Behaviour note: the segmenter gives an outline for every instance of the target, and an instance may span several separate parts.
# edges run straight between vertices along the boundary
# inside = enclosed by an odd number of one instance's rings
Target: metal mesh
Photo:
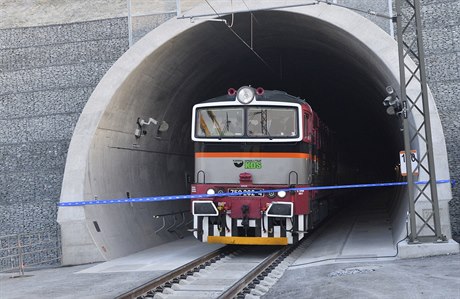
[[[58,230],[54,232],[45,231],[23,234],[19,234],[0,236],[0,272],[18,272],[22,276],[27,268],[31,268],[43,265],[51,265],[60,263],[62,254],[61,253],[60,231]]]

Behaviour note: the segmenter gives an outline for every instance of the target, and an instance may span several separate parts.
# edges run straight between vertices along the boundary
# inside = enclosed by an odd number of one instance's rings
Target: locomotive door
[[[307,164],[306,162],[307,168],[307,184],[311,184],[312,182],[313,160],[313,140],[314,136],[313,127],[313,118],[311,113],[304,108],[303,111],[303,142],[305,143],[306,147],[305,146],[307,155],[308,153]]]

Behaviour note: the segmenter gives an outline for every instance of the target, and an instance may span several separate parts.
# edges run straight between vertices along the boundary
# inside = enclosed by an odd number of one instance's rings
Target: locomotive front
[[[286,192],[279,189],[308,187],[311,183],[315,160],[313,139],[314,131],[314,114],[308,104],[301,100],[279,91],[267,91],[246,86],[237,90],[229,89],[228,94],[194,106],[192,121],[192,139],[195,143],[195,182],[191,188],[192,195],[207,194],[205,198],[195,198],[192,202],[192,211],[194,218],[194,236],[202,241],[211,243],[285,245],[294,243],[303,238],[309,225],[310,203],[313,193],[304,190]]]

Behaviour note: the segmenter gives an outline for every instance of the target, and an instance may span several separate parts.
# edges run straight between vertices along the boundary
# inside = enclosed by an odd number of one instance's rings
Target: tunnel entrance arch
[[[390,181],[394,178],[394,167],[398,161],[397,154],[403,147],[398,121],[386,115],[381,103],[386,96],[385,86],[398,86],[399,76],[396,42],[373,23],[345,9],[319,4],[314,6],[257,12],[252,36],[254,49],[262,60],[240,40],[251,40],[249,13],[236,14],[233,29],[237,36],[222,22],[200,22],[192,23],[188,20],[171,20],[157,28],[138,42],[118,60],[101,81],[90,98],[78,122],[69,150],[60,201],[122,198],[127,196],[138,197],[165,194],[182,194],[186,192],[184,178],[186,174],[193,174],[192,144],[190,140],[191,107],[198,102],[224,93],[228,88],[251,84],[269,89],[278,89],[306,99],[328,125],[336,131],[345,162],[357,168],[353,176],[365,182]],[[156,234],[152,215],[180,212],[188,207],[187,202],[174,202],[163,204],[143,204],[60,208],[58,218],[62,228],[63,264],[74,264],[115,258],[175,239],[177,235],[165,233]],[[164,134],[149,130],[140,138],[134,137],[138,117],[145,119],[151,117],[167,121],[171,128]],[[403,233],[407,208],[401,195],[395,200],[392,218],[395,240]],[[439,133],[433,149],[441,162],[436,164],[438,177],[449,178],[444,136]],[[451,197],[449,188],[441,188],[439,197],[443,216],[443,231],[450,236],[447,204]],[[431,112],[433,131],[442,132],[437,111]],[[435,107],[434,99],[430,96],[430,104]],[[346,181],[348,175],[343,172],[342,177]]]

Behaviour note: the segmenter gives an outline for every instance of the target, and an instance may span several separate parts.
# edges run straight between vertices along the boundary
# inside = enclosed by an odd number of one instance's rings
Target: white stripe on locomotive
[[[273,231],[274,229],[274,237],[281,237],[281,227],[279,226],[274,226]]]
[[[198,216],[194,215],[193,217],[194,217],[193,221],[194,225],[194,229],[195,229],[193,233],[194,237],[198,239],[198,230],[197,232],[198,226]]]
[[[286,225],[284,229],[286,230],[286,236],[288,240],[288,244],[293,244],[293,239],[292,232],[288,231],[291,230],[293,228],[292,225],[292,221],[293,219],[290,219],[286,218]],[[295,219],[296,216],[294,216],[294,219]]]
[[[265,229],[265,233],[262,226],[261,230],[261,236],[264,237],[268,237],[268,227],[267,229],[268,222],[268,218],[264,213],[263,217],[263,221]]]
[[[298,231],[304,231],[304,226],[305,216],[302,214],[298,216]],[[304,236],[304,234],[302,233],[297,234],[299,235],[299,242]]]
[[[213,233],[212,231],[213,236],[220,236],[220,231],[219,233],[218,225],[212,225],[213,229]]]
[[[232,230],[231,232],[232,226],[232,220],[230,216],[228,215],[226,215],[225,219],[226,223],[226,227],[222,228],[225,229],[225,236],[227,237],[231,237],[232,235]],[[230,229],[228,230],[227,231],[227,226]]]
[[[209,229],[209,221],[208,216],[204,216],[206,217],[203,217],[202,227],[203,233],[203,241],[201,242],[207,242]]]

